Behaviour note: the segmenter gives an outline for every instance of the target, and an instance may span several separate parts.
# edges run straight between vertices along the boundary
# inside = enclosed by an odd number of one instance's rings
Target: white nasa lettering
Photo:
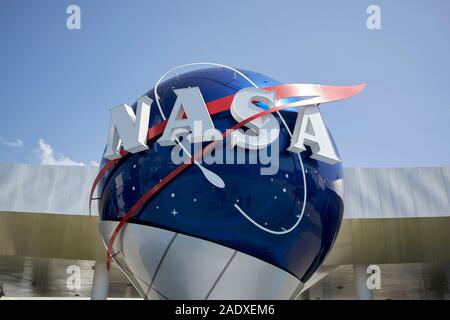
[[[292,152],[301,152],[306,150],[305,145],[310,146],[312,153],[311,158],[326,162],[326,163],[333,164],[340,162],[340,160],[334,147],[327,129],[324,123],[318,107],[316,106],[307,106],[299,110],[291,144],[288,150]]]
[[[279,124],[274,115],[270,114],[253,120],[245,125],[251,129],[251,134],[245,134],[241,129],[234,131],[231,135],[231,145],[240,147],[245,149],[256,150],[265,148],[275,141],[279,135]],[[258,88],[244,88],[237,92],[230,107],[231,114],[236,121],[240,122],[265,110],[252,102],[262,102],[270,107],[274,107],[276,102],[276,96],[275,91],[269,91]],[[263,128],[266,130],[261,130]]]
[[[131,107],[126,104],[122,104],[111,109],[110,116],[110,125],[107,144],[104,156],[106,159],[113,160],[121,157],[120,152],[120,146],[123,145],[124,149],[132,153],[136,153],[148,149],[147,143],[147,133],[152,100],[146,96],[144,96],[137,100],[137,110],[136,115]]]
[[[187,134],[187,140],[192,143],[196,143],[221,139],[221,133],[215,128],[198,86],[192,88],[174,89],[177,98],[162,136],[156,141],[162,146],[169,146],[177,144],[178,135]],[[131,153],[136,153],[148,149],[146,141],[152,99],[145,96],[137,100],[137,111],[136,116],[131,107],[125,104],[119,105],[111,110],[111,119],[107,145],[104,157],[110,160],[120,158],[120,146]],[[306,106],[299,109],[291,144],[287,150],[294,152],[304,152],[309,145],[312,152],[312,158],[332,164],[340,162],[339,157],[317,106]],[[237,129],[231,135],[231,147],[236,146],[252,150],[264,149],[278,139],[280,129],[278,121],[272,113],[259,118],[255,119],[246,124],[249,128],[246,133]],[[240,122],[264,110],[253,103],[262,102],[271,107],[276,106],[275,92],[257,88],[244,88],[237,92],[230,107],[231,114],[236,121]]]
[[[207,141],[211,141],[214,136],[220,136],[220,132],[215,129],[202,95],[198,87],[192,87],[194,88],[174,89],[177,98],[174,105],[163,134],[157,141],[162,146],[168,146],[175,145],[176,132],[180,132],[180,129],[185,129],[192,134],[186,137],[189,141],[194,143]],[[196,122],[202,124],[203,128],[200,130],[193,130]],[[215,131],[217,135],[204,135],[205,131]],[[182,118],[184,114],[186,117]]]

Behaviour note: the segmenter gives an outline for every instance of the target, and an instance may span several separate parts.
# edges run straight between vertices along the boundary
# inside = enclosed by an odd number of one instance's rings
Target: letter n
[[[148,149],[147,143],[147,136],[150,111],[152,100],[146,96],[144,96],[137,100],[136,115],[131,107],[126,104],[122,104],[111,109],[110,114],[110,124],[107,145],[104,155],[104,157],[110,160],[113,160],[121,157],[120,152],[121,144],[126,151],[136,153]]]

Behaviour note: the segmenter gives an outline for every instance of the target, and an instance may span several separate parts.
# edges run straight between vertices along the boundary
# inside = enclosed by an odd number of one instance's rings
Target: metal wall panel
[[[406,213],[414,213],[415,211],[414,202],[411,196],[411,189],[409,181],[409,176],[408,169],[391,169],[375,170],[376,180],[377,178],[378,193],[380,200],[382,217],[401,217]],[[374,214],[368,211],[369,217]]]
[[[345,168],[345,205],[344,218],[352,219],[357,218],[389,218],[450,216],[450,168]],[[50,166],[15,164],[0,164],[0,212],[28,212],[88,215],[88,198],[91,185],[98,171],[98,167],[82,166]],[[93,213],[97,215],[97,204],[95,200],[92,207]]]
[[[26,169],[26,166],[15,165],[11,164],[0,164],[0,179],[1,183],[0,202],[0,211],[15,211],[14,209],[18,200],[20,194],[19,190],[21,190],[22,185],[22,181],[21,177],[23,176]]]
[[[450,203],[450,167],[443,167],[442,169],[441,167],[442,176],[443,174],[444,184],[446,185],[447,197]]]
[[[349,170],[345,170],[344,181],[345,190],[344,195],[344,217],[349,218],[354,218],[358,217],[365,218],[369,218],[371,213],[381,212],[381,206],[377,183],[376,174],[375,170],[358,168],[353,168]]]
[[[435,217],[450,216],[450,202],[449,198],[450,180],[450,168],[346,168],[345,173],[345,205],[344,218],[352,219],[357,218],[395,218],[418,217]]]
[[[449,214],[449,202],[443,175],[440,168],[416,168],[414,169],[409,169],[410,173],[410,181],[412,186],[412,192],[411,196],[413,197],[416,209],[417,216],[425,217],[430,216],[439,216]]]
[[[47,213],[67,214],[88,215],[88,201],[90,188],[95,177],[98,172],[98,167],[86,166],[57,166],[14,164],[0,164],[0,211],[7,212],[24,212]],[[93,202],[93,213],[97,214],[96,202]]]
[[[22,172],[22,175],[17,176],[16,178],[21,180],[21,188],[16,191],[19,195],[18,199],[13,210],[15,211],[30,212],[46,212],[47,210],[51,210],[51,203],[52,199],[56,204],[60,201],[59,197],[55,196],[55,190],[56,188],[55,183],[58,171],[57,168],[53,168],[46,166],[36,166],[38,167],[26,166]]]

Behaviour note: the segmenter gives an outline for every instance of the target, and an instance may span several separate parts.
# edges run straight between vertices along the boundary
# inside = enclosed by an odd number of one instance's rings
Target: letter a
[[[288,150],[292,152],[301,152],[306,150],[305,145],[311,146],[312,154],[311,158],[326,162],[330,164],[334,164],[341,161],[335,149],[330,136],[321,116],[318,106],[307,106],[299,110],[293,135],[291,144]]]

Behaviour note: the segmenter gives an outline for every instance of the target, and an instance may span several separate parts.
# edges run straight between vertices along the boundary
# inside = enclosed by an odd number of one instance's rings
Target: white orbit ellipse
[[[272,230],[263,226],[257,222],[253,219],[235,203],[234,206],[238,212],[244,216],[247,220],[260,229],[266,232],[277,235],[281,235],[289,233],[293,231],[299,224],[303,217],[306,206],[307,193],[307,189],[305,171],[303,162],[300,153],[297,153],[300,162],[302,174],[304,189],[303,202],[301,212],[298,216],[298,220],[289,229],[282,228],[282,231]],[[154,93],[156,102],[160,113],[163,120],[166,120],[166,117],[161,107],[157,90],[160,83],[168,74],[182,68],[199,65],[207,65],[226,68],[235,72],[241,76],[249,82],[253,87],[259,88],[255,83],[240,71],[232,67],[225,65],[216,63],[204,62],[195,62],[197,63],[192,63],[180,65],[173,68],[166,72],[157,82],[154,88]],[[284,118],[279,111],[276,111],[288,133],[292,139],[292,133],[287,125]]]

